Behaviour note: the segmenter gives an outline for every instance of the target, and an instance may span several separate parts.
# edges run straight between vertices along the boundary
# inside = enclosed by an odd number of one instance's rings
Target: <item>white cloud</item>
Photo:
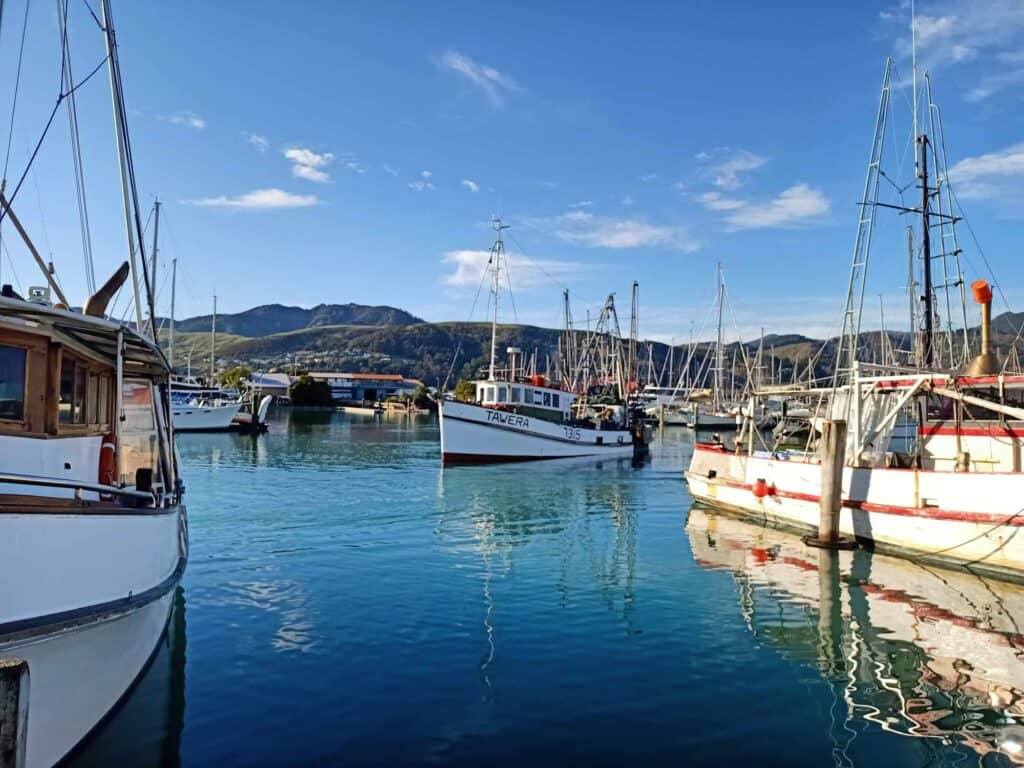
[[[434,185],[430,180],[433,174],[430,170],[425,170],[420,173],[420,179],[409,182],[408,187],[417,192],[422,192],[435,189]]]
[[[183,201],[187,204],[199,206],[251,210],[264,210],[297,208],[313,206],[319,202],[315,195],[297,195],[275,188],[255,190],[235,197],[222,196],[211,198],[203,198]]]
[[[509,278],[514,289],[519,290],[539,284],[545,284],[583,272],[588,267],[580,262],[548,260],[536,260],[515,252],[506,252],[505,261],[508,268]],[[456,288],[469,287],[474,289],[479,286],[488,268],[491,253],[487,250],[458,250],[446,252],[441,259],[442,263],[454,267],[453,271],[443,277],[443,284]]]
[[[480,187],[476,182],[470,179],[463,179],[461,183],[462,185],[472,192],[475,193],[479,192]]]
[[[577,209],[555,217],[530,219],[528,223],[537,228],[548,232],[561,240],[577,245],[594,248],[628,249],[650,247],[661,247],[689,253],[700,249],[701,244],[682,227],[653,224],[638,218],[620,218],[597,216],[589,212]]]
[[[720,211],[735,210],[743,207],[748,204],[743,201],[721,197],[721,193],[714,191],[710,191],[700,195],[696,198],[699,203],[709,210]]]
[[[206,126],[206,120],[189,111],[171,116],[167,121],[173,124],[184,126],[198,130],[203,130]]]
[[[398,177],[400,170],[389,165],[386,163],[381,166],[385,172],[394,177]]]
[[[294,177],[299,178],[318,183],[326,183],[330,181],[329,174],[317,168],[310,166],[298,164],[292,166],[292,173]]]
[[[499,108],[503,106],[505,95],[523,90],[515,80],[492,67],[479,64],[469,57],[456,51],[447,51],[442,56],[439,62],[441,67],[456,72],[482,91],[493,106]]]
[[[830,209],[830,203],[821,191],[811,187],[805,183],[798,183],[782,192],[774,198],[765,202],[758,202],[722,197],[718,192],[709,192],[698,197],[698,202],[710,210],[727,212],[725,219],[732,229],[783,228],[802,224],[827,214]]]
[[[961,198],[983,199],[1002,195],[1007,192],[1007,185],[1015,185],[1018,191],[1021,186],[1020,181],[1024,174],[1024,142],[1012,145],[1000,150],[961,160],[949,169],[948,175],[954,192]]]
[[[318,153],[306,148],[294,147],[284,150],[284,157],[293,163],[292,172],[294,177],[318,183],[326,183],[330,181],[330,175],[323,169],[332,163],[335,157],[333,153]]]
[[[656,173],[645,173],[638,177],[641,182],[648,183],[653,181],[658,178]]]
[[[634,202],[633,198],[629,195],[627,195],[622,198],[621,203],[624,206],[632,206]]]
[[[570,208],[575,208],[577,209],[582,208],[593,207],[593,201],[589,200],[581,200],[576,202],[568,204]]]
[[[727,190],[735,190],[742,186],[744,182],[743,175],[759,168],[767,162],[766,158],[744,149],[733,149],[726,147],[721,147],[708,152],[697,153],[696,158],[702,165],[701,173],[702,177],[709,179],[714,186]]]
[[[248,143],[252,145],[255,149],[261,153],[266,152],[270,146],[270,142],[265,136],[253,134],[243,134],[246,136]]]

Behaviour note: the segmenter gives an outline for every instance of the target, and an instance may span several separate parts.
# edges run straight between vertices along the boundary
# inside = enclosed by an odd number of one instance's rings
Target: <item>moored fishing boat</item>
[[[783,450],[756,442],[754,431],[746,428],[733,451],[717,445],[697,445],[686,477],[696,500],[807,530],[818,530],[826,464],[841,466],[839,532],[869,546],[904,552],[932,561],[953,563],[1011,578],[1024,578],[1024,540],[1018,534],[1024,522],[1024,377],[1005,375],[990,342],[991,290],[985,281],[974,282],[974,296],[981,308],[980,351],[967,367],[969,340],[964,303],[964,329],[956,332],[949,321],[944,339],[935,328],[937,289],[962,288],[958,251],[931,254],[930,230],[939,228],[945,241],[955,242],[954,224],[959,220],[950,207],[944,153],[928,155],[932,144],[926,132],[915,136],[919,151],[917,171],[923,198],[919,207],[909,208],[876,201],[889,93],[890,62],[884,77],[882,94],[855,246],[844,323],[832,387],[819,390],[823,423],[833,423],[837,437],[829,448],[825,439],[814,445],[815,429],[805,450]],[[916,339],[913,366],[873,366],[859,360],[860,315],[874,212],[880,206],[920,216],[921,318],[912,318]],[[930,271],[935,258],[957,279],[934,287]],[[928,87],[928,114],[937,120]]]
[[[496,241],[491,251],[490,268],[492,275],[492,311],[490,362],[487,377],[473,382],[473,399],[468,402],[443,398],[439,402],[442,462],[446,464],[524,461],[576,457],[631,457],[644,440],[643,424],[638,422],[634,430],[624,393],[626,388],[620,384],[616,394],[609,394],[607,385],[602,397],[592,397],[589,392],[577,393],[539,374],[527,374],[519,348],[508,348],[508,368],[500,371],[496,366],[498,301],[504,248],[501,234],[506,225],[495,219]]]

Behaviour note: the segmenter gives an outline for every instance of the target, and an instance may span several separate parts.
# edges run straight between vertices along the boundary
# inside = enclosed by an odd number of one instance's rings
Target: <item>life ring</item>
[[[117,482],[117,443],[115,434],[109,431],[102,439],[99,462],[99,473],[98,482],[103,485],[114,486]]]

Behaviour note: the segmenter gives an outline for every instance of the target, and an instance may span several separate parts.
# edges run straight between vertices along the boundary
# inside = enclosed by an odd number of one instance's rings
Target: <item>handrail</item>
[[[0,473],[0,484],[17,484],[41,487],[49,487],[76,490],[91,491],[103,494],[117,495],[152,502],[155,506],[157,499],[154,493],[96,483],[61,479],[40,477],[10,473]]]

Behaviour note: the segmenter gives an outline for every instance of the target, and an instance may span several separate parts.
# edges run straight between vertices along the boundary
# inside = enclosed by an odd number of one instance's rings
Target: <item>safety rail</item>
[[[73,490],[77,492],[88,491],[134,499],[149,502],[156,505],[158,499],[154,493],[133,489],[88,482],[8,473],[0,473],[0,484],[13,484]]]

